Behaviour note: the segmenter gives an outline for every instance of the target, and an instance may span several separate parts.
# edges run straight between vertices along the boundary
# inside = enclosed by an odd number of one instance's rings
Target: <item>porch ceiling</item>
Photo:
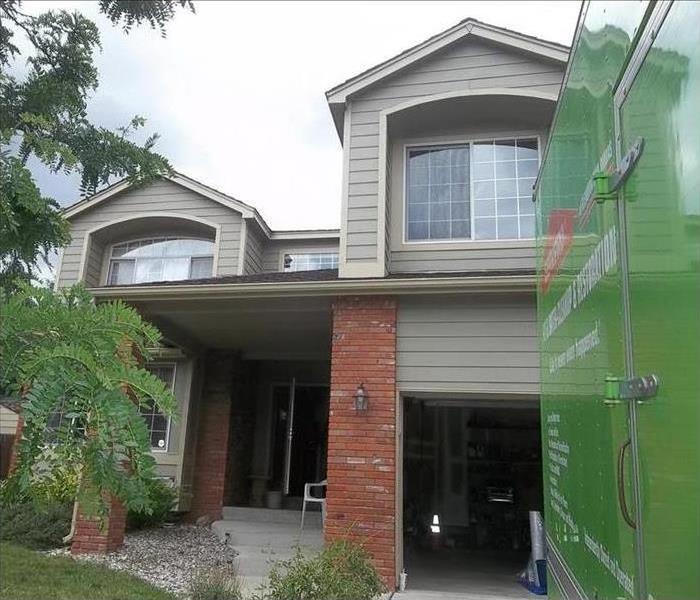
[[[165,338],[191,351],[200,351],[206,348],[239,350],[245,359],[302,359],[325,360],[330,358],[331,324],[331,297],[312,298],[212,299],[207,300],[187,298],[176,300],[141,300],[130,303],[147,319],[159,327]]]

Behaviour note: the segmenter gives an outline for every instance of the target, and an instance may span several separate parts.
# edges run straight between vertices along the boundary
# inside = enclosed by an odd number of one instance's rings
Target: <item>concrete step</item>
[[[229,506],[223,508],[223,520],[230,521],[234,521],[264,523],[278,523],[295,524],[299,526],[301,518],[301,511],[299,510],[240,507]],[[307,524],[312,527],[321,528],[321,515],[320,511],[313,511],[310,506],[307,510],[305,520],[305,529]]]
[[[259,582],[267,576],[273,564],[293,557],[298,546],[305,555],[313,555],[323,547],[323,532],[320,526],[308,525],[300,537],[299,523],[281,523],[266,521],[236,520],[223,520],[212,523],[212,530],[224,541],[238,553],[236,559],[239,574],[246,579],[246,583]]]

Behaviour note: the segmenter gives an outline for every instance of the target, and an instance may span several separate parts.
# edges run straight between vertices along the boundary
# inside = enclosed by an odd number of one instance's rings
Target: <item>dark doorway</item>
[[[404,414],[403,485],[404,564],[408,574],[409,588],[454,591],[474,591],[484,587],[495,588],[505,597],[527,597],[525,591],[516,584],[518,571],[526,565],[530,547],[529,510],[542,510],[541,446],[539,424],[539,409],[536,403],[510,403],[440,400],[406,399]]]
[[[277,385],[273,387],[273,420],[274,426],[272,464],[272,489],[281,489],[289,499],[303,497],[304,484],[321,481],[326,475],[327,439],[329,387],[319,385],[301,385],[293,383],[289,385]]]

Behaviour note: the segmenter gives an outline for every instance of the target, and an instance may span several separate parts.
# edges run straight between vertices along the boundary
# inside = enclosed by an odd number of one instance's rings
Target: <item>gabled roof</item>
[[[180,173],[174,172],[170,175],[166,174],[161,176],[163,178],[221,204],[241,214],[243,218],[254,219],[269,236],[272,232],[256,209],[234,198]],[[90,197],[82,200],[64,209],[63,214],[66,219],[70,219],[86,210],[91,209],[133,186],[128,180],[124,179],[104,189]]]
[[[383,62],[362,72],[327,91],[326,96],[338,131],[342,139],[344,105],[349,97],[448,46],[469,36],[473,36],[557,62],[567,63],[570,47],[482,22],[472,18],[468,18]]]
[[[225,206],[241,214],[244,219],[253,219],[270,239],[331,239],[339,236],[339,230],[310,230],[306,232],[302,230],[282,231],[272,231],[258,211],[253,207],[187,176],[176,171],[169,175],[162,175],[162,178],[195,192],[207,198]],[[104,189],[90,197],[77,202],[63,210],[63,216],[69,220],[86,210],[91,209],[130,188],[133,184],[124,179]]]

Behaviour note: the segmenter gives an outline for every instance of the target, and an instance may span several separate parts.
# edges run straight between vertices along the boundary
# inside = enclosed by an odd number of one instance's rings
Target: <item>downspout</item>
[[[62,538],[62,542],[65,544],[71,543],[75,533],[76,525],[78,509],[78,502],[77,497],[74,502],[73,510],[70,529],[67,535]]]

